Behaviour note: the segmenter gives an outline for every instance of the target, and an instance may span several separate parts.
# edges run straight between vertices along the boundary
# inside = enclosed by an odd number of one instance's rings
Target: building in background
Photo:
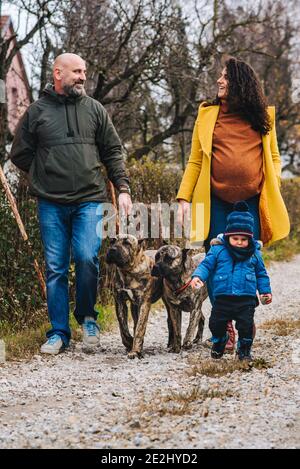
[[[25,68],[20,51],[19,50],[13,59],[5,80],[6,96],[8,111],[8,123],[10,132],[13,134],[17,124],[20,118],[31,101],[31,92]],[[0,16],[0,29],[2,37],[7,38],[14,36],[15,32],[13,26],[10,16]],[[14,38],[11,42],[9,51],[15,44],[16,42]]]

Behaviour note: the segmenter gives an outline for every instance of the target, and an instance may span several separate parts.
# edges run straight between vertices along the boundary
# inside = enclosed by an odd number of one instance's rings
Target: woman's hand
[[[199,277],[194,277],[191,282],[191,284],[190,284],[193,289],[198,289],[204,286],[204,284],[200,279]]]
[[[188,219],[190,216],[190,203],[183,199],[178,199],[179,205],[177,215],[177,223],[181,226],[183,226],[184,220],[184,219]]]

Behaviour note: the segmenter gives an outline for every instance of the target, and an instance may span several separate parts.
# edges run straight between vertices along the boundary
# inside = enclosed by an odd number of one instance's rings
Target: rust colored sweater
[[[263,152],[261,134],[257,131],[253,130],[248,122],[244,120],[236,113],[229,113],[225,102],[220,107],[218,118],[214,129],[212,147],[211,187],[213,194],[225,201],[233,203],[239,200],[245,200],[260,193],[264,182],[263,167]]]

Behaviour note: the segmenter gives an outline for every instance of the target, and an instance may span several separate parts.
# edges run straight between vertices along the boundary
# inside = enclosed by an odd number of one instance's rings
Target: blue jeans
[[[46,334],[48,338],[55,334],[59,334],[65,345],[68,345],[71,335],[69,324],[69,300],[68,275],[71,256],[71,251],[75,263],[76,285],[76,306],[74,315],[78,323],[82,324],[86,315],[97,319],[97,313],[94,308],[96,301],[99,267],[98,255],[101,244],[99,221],[101,223],[102,216],[100,212],[102,203],[91,202],[63,205],[38,198],[38,214],[41,236],[43,244],[46,266],[47,301],[49,317],[52,327]]]
[[[226,220],[228,215],[232,212],[234,204],[226,202],[211,194],[211,202],[210,225],[210,229],[208,237],[204,244],[206,253],[209,251],[210,245],[210,241],[214,238],[219,234],[224,232],[227,224]],[[254,216],[254,239],[260,239],[260,230],[259,207],[259,194],[246,200],[247,204],[248,204],[250,213]],[[214,301],[211,282],[209,277],[207,283],[208,293],[212,306]]]

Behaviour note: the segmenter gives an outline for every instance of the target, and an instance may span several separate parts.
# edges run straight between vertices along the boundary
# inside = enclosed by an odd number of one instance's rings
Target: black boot
[[[251,349],[253,341],[253,339],[248,338],[238,339],[237,349],[237,353],[239,360],[244,360],[251,361],[252,359],[251,353]]]
[[[219,359],[223,356],[227,342],[229,338],[229,336],[227,332],[226,335],[224,337],[218,338],[213,336],[211,339],[212,343],[211,357],[215,359]]]

